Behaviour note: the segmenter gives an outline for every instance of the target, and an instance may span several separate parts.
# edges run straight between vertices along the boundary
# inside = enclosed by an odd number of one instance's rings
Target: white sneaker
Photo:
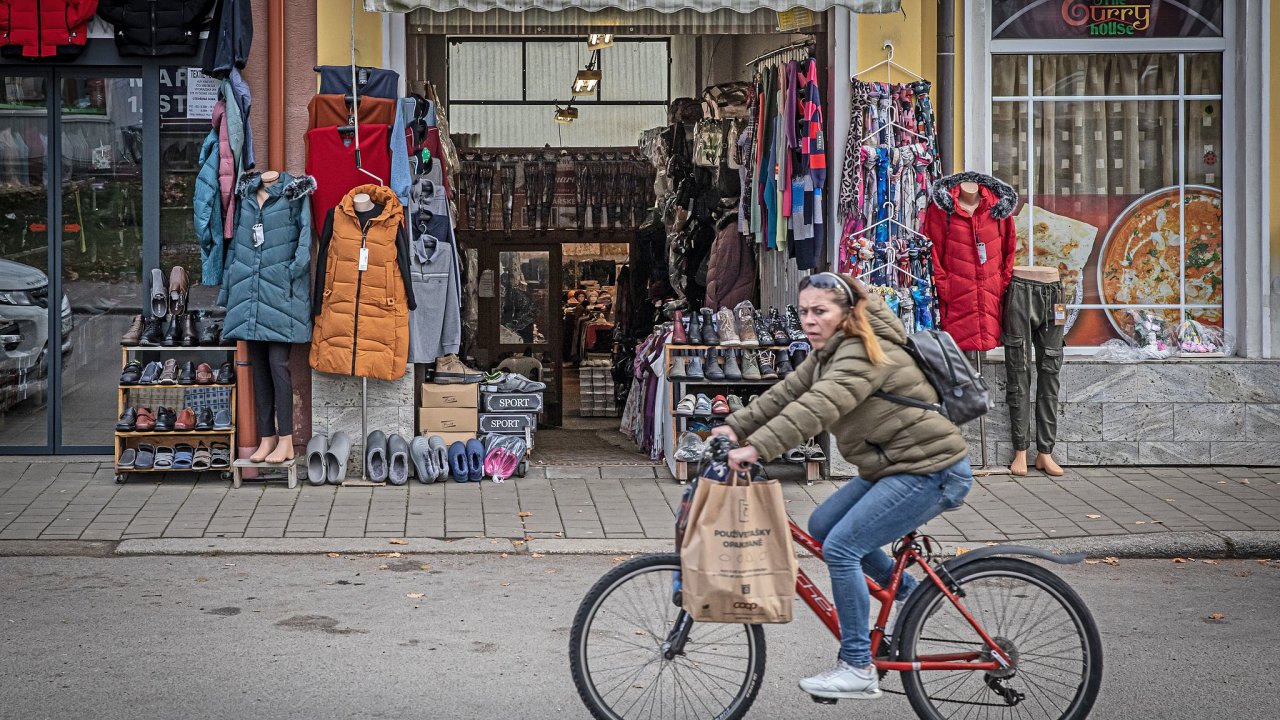
[[[800,688],[811,695],[824,698],[841,699],[874,699],[883,695],[878,685],[878,677],[874,667],[857,668],[839,659],[834,667],[817,675],[799,681]]]

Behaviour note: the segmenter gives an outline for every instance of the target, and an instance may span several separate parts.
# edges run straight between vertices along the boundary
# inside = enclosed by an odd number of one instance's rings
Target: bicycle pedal
[[[826,705],[833,705],[837,704],[838,700],[837,698],[832,698],[822,697],[814,695],[810,695],[811,699],[816,703]]]

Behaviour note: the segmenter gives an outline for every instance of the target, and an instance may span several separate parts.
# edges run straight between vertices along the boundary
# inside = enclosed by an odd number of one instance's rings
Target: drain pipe
[[[933,86],[936,109],[936,139],[944,176],[953,174],[953,107],[955,95],[955,13],[954,0],[937,0],[937,77]]]

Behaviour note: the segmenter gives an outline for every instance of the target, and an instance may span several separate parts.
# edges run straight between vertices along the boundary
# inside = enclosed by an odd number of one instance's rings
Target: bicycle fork
[[[694,622],[688,612],[682,609],[679,613],[672,629],[661,646],[663,659],[670,661],[678,656],[684,654],[684,649]]]

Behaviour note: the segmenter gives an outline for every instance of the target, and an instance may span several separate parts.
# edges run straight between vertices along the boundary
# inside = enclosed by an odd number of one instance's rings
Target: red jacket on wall
[[[1012,276],[1017,239],[1012,215],[1017,206],[1018,196],[1011,186],[991,176],[967,172],[940,179],[931,188],[932,202],[926,212],[922,232],[933,242],[932,254],[941,318],[941,328],[951,334],[962,351],[986,351],[1001,346],[1003,298]],[[972,216],[957,203],[960,183],[971,182],[979,184],[979,203]],[[986,262],[981,262],[979,244],[984,246]]]
[[[83,50],[87,37],[87,25],[97,9],[98,0],[0,0],[0,56],[13,59],[21,58],[67,60],[78,56]]]

